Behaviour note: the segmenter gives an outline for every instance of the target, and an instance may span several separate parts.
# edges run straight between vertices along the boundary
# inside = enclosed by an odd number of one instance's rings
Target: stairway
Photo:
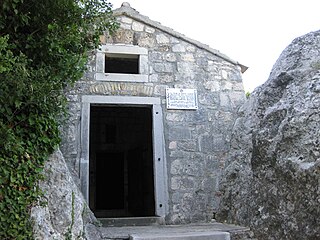
[[[130,235],[130,240],[230,240],[230,234],[227,232],[218,232],[212,231],[210,232],[203,232],[205,233],[199,232],[179,233],[166,233],[166,232],[154,234],[155,233],[146,233],[134,234]]]
[[[164,218],[160,217],[133,217],[129,218],[99,218],[98,220],[101,222],[102,226],[109,227],[118,227],[137,226],[146,226],[163,225],[166,223],[165,222]]]
[[[228,224],[224,224],[215,222],[207,223],[190,224],[182,225],[162,225],[165,223],[159,224],[153,224],[154,219],[149,219],[152,225],[146,226],[116,226],[106,225],[107,221],[104,222],[103,227],[100,229],[104,240],[105,239],[130,240],[254,240],[253,235],[249,228]],[[125,219],[119,220],[116,221],[127,224],[134,221],[134,219],[130,219],[128,223]],[[136,224],[140,221],[140,224],[147,219],[137,219]]]

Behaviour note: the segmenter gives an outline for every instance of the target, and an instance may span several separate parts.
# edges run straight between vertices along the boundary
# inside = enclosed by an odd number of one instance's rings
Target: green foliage
[[[248,99],[250,96],[251,94],[248,90],[245,94],[246,98]]]
[[[65,104],[63,93],[64,87],[73,83],[81,77],[85,68],[88,52],[99,45],[99,37],[104,30],[114,31],[117,26],[112,16],[111,5],[102,0],[4,0],[0,6],[0,165],[0,239],[32,239],[32,227],[30,221],[30,208],[39,197],[41,193],[37,186],[37,181],[41,179],[44,162],[60,142],[58,117],[63,113]]]

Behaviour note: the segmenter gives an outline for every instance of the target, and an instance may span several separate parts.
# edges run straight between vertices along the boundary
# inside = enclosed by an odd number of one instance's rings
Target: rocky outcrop
[[[225,172],[221,190],[223,194],[220,211],[217,215],[218,220],[226,221],[250,226],[258,239],[320,239],[320,226],[319,222],[320,210],[320,106],[320,30],[295,39],[283,52],[275,64],[268,80],[265,84],[255,90],[248,101],[241,108],[232,133],[231,150]]]
[[[35,239],[53,239],[57,240],[64,239],[101,239],[99,229],[96,227],[97,221],[91,212],[78,188],[74,182],[62,155],[59,149],[53,154],[50,157],[45,166],[44,173],[45,177],[43,181],[40,182],[40,187],[44,193],[44,197],[40,201],[39,205],[32,208],[31,213],[31,218],[34,223],[34,235]]]

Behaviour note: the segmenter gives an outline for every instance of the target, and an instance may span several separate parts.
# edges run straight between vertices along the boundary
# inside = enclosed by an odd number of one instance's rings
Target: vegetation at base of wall
[[[0,239],[32,239],[32,225],[30,221],[30,209],[41,194],[36,184],[42,176],[42,172],[45,161],[60,142],[58,117],[64,112],[65,100],[63,93],[63,89],[80,78],[84,72],[88,52],[96,48],[99,44],[99,36],[106,30],[112,31],[117,28],[117,24],[112,16],[111,4],[103,0],[2,0],[0,7],[0,165]]]

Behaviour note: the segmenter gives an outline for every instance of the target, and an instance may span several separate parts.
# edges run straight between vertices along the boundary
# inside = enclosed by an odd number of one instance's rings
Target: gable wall
[[[61,148],[67,161],[76,174],[79,174],[79,165],[81,149],[80,136],[81,95],[129,96],[157,97],[161,99],[163,116],[165,147],[168,173],[169,210],[167,216],[168,223],[181,223],[205,221],[210,220],[218,207],[219,199],[219,181],[229,149],[230,136],[237,108],[243,103],[245,98],[241,75],[239,67],[220,58],[209,52],[181,39],[146,24],[125,16],[118,16],[121,26],[117,33],[111,37],[107,35],[101,38],[104,44],[118,44],[135,45],[146,48],[148,52],[148,77],[147,82],[108,82],[95,80],[96,67],[95,54],[88,64],[88,70],[83,78],[77,82],[73,88],[68,91],[69,107],[70,116],[62,129],[63,139]],[[166,87],[196,89],[198,93],[199,110],[166,110]]]

